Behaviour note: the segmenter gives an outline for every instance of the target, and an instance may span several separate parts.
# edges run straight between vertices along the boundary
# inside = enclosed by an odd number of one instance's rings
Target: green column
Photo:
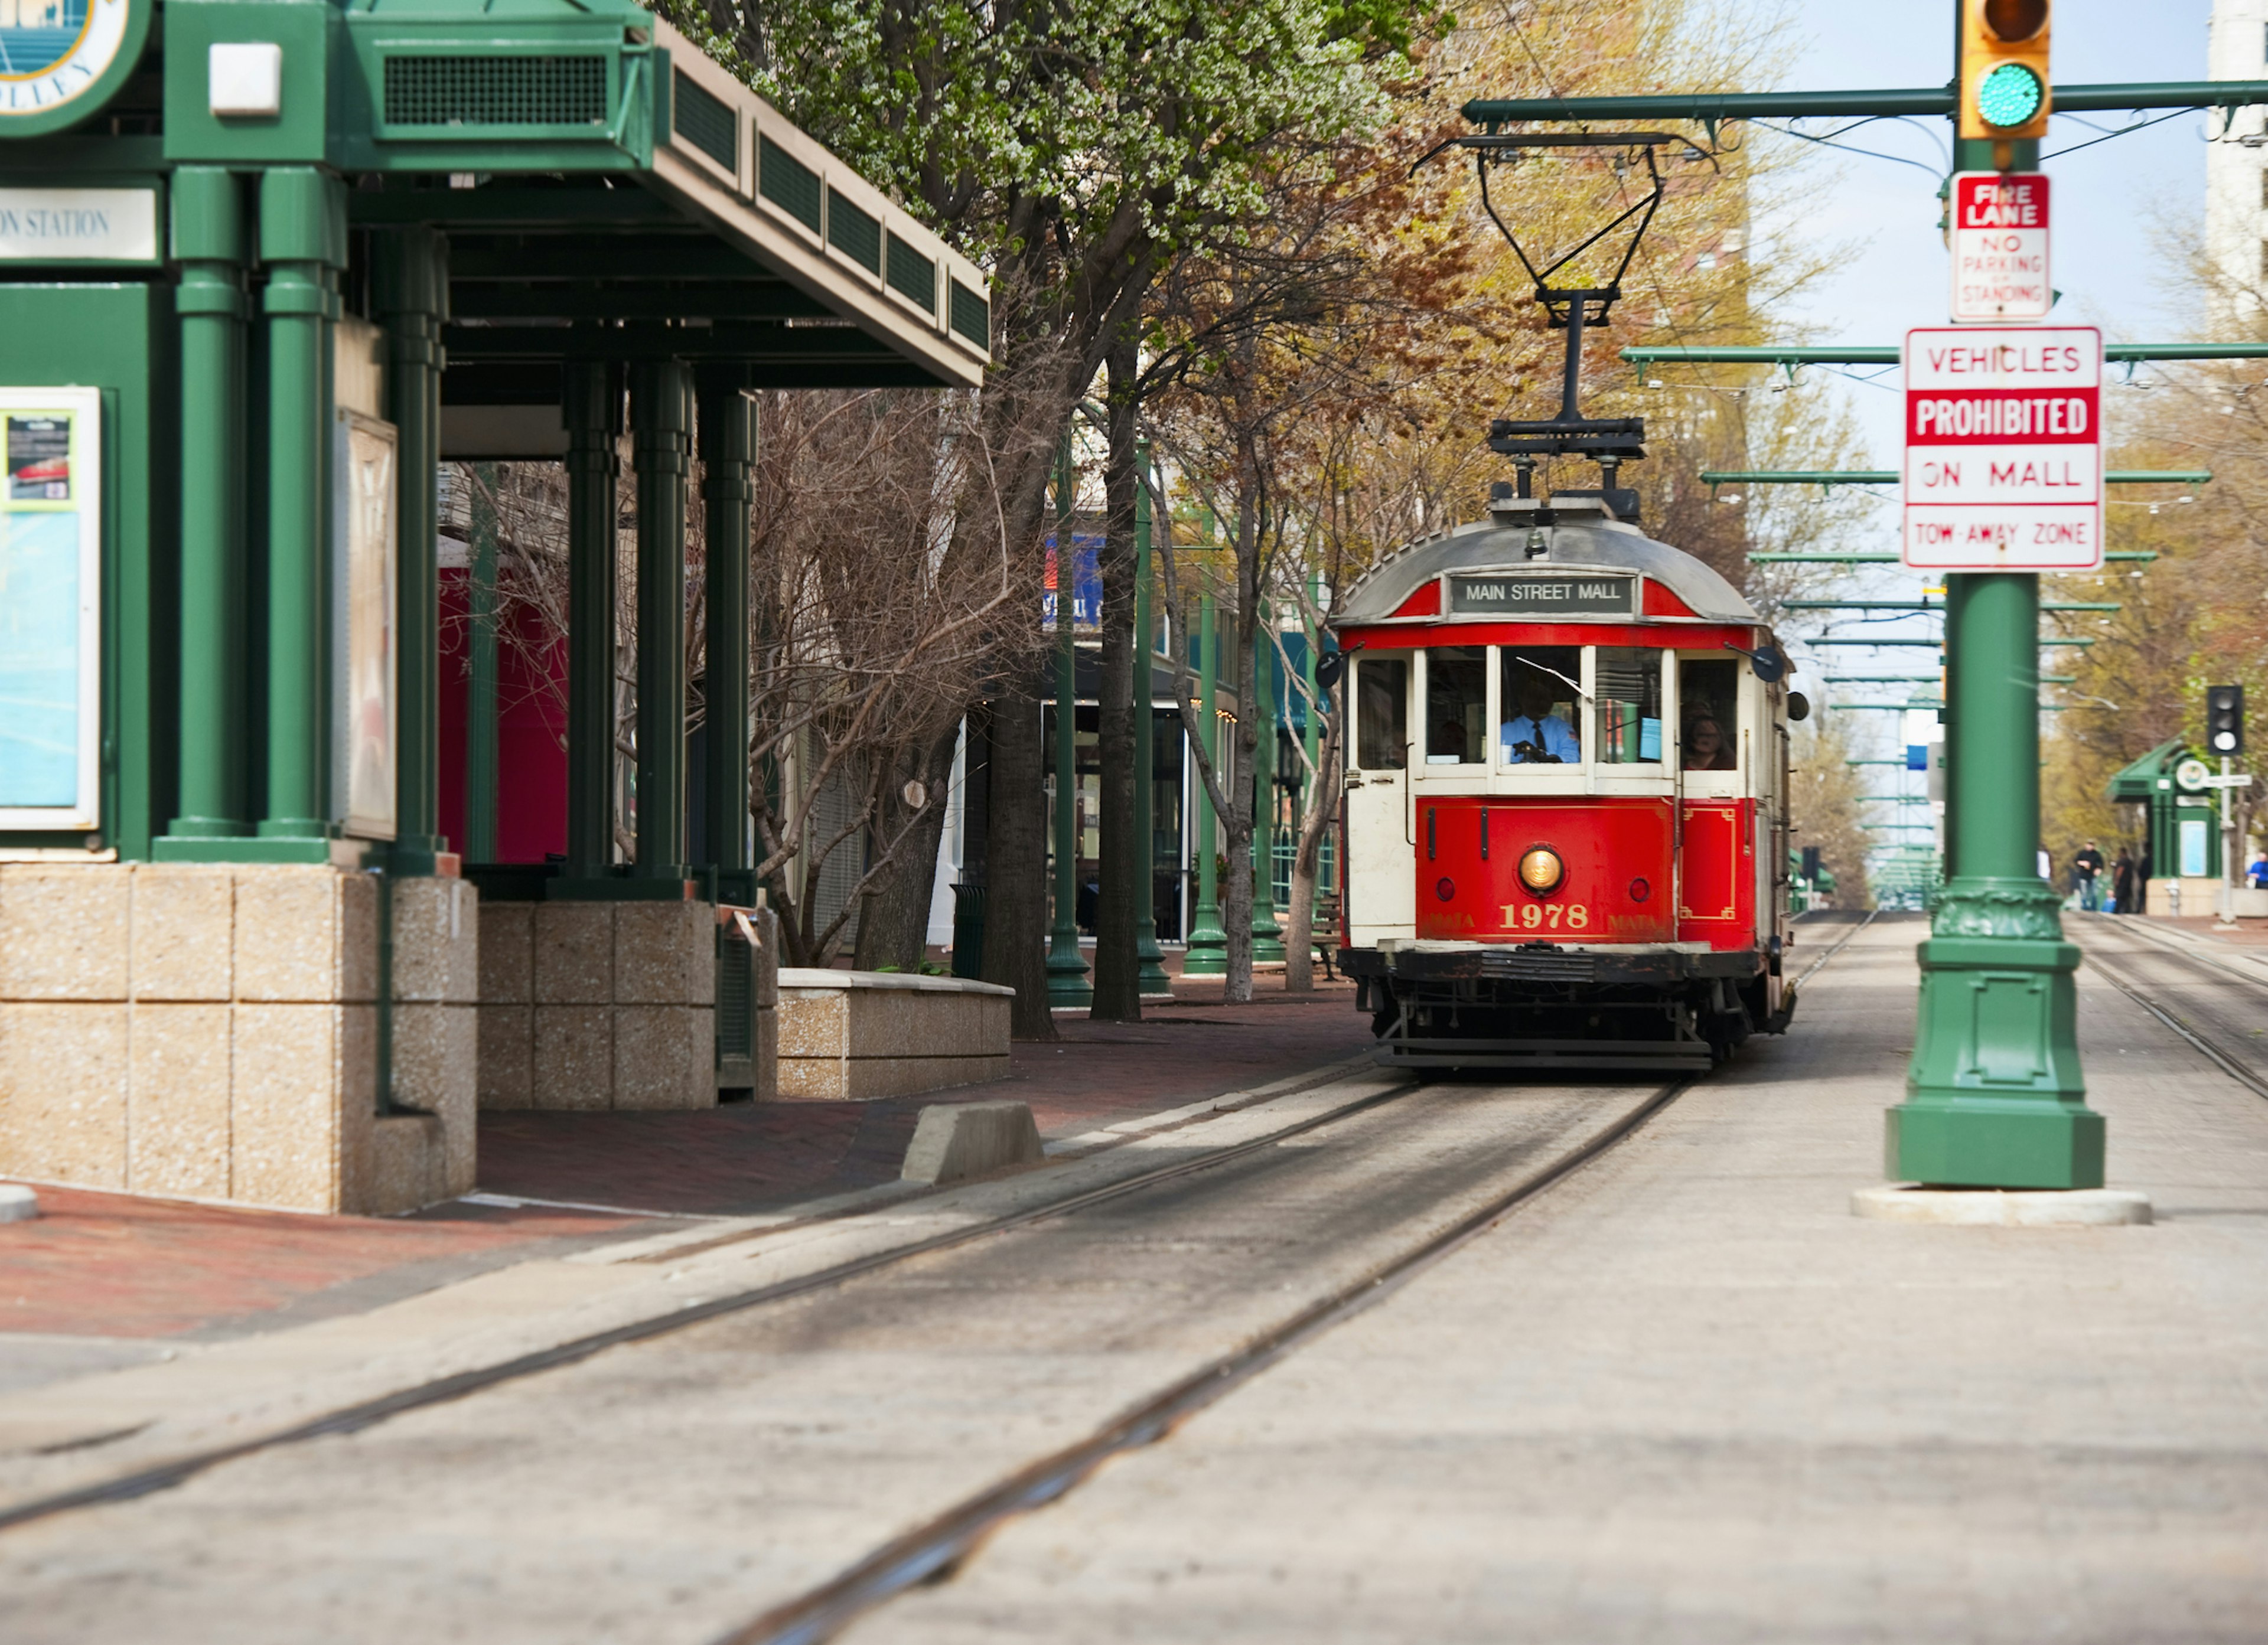
[[[1320,635],[1314,625],[1302,614],[1302,627],[1305,638],[1304,679],[1307,689],[1303,716],[1303,742],[1306,757],[1306,773],[1303,786],[1319,783],[1322,776],[1319,767],[1321,707],[1322,700],[1317,677]],[[1321,591],[1320,577],[1311,574],[1307,585],[1309,607],[1320,606]],[[1336,932],[1328,935],[1325,941],[1336,944]],[[1322,867],[1319,856],[1318,871],[1319,881]],[[1324,888],[1319,884],[1317,892],[1320,897]]]
[[[1138,446],[1135,510],[1135,637],[1133,676],[1134,710],[1135,808],[1138,819],[1142,865],[1137,929],[1138,991],[1143,996],[1171,996],[1171,983],[1164,966],[1154,920],[1156,841],[1152,655],[1155,650],[1150,560],[1152,524],[1149,487],[1143,481],[1151,472],[1150,449]]]
[[[750,471],[755,457],[756,422],[754,407],[736,380],[702,385],[697,427],[703,467],[707,687],[704,717],[706,787],[705,831],[710,859],[720,873],[744,874],[753,866],[748,855],[749,624]],[[729,900],[739,901],[753,897],[752,885]]]
[[[608,877],[614,856],[614,745],[616,626],[615,542],[622,386],[618,367],[600,361],[570,361],[563,370],[564,413],[568,435],[569,621],[567,859],[556,887],[585,885]]]
[[[1077,560],[1072,541],[1073,477],[1068,441],[1060,457],[1057,496],[1056,563],[1057,695],[1055,713],[1054,913],[1046,969],[1050,1008],[1085,1009],[1093,1003],[1087,968],[1079,951],[1076,919],[1079,789],[1076,770],[1076,657],[1074,607]]]
[[[439,459],[440,335],[447,308],[446,240],[427,227],[395,229],[372,237],[372,301],[376,319],[388,332],[387,411],[397,430],[396,512],[399,549],[396,610],[396,835],[389,860],[396,872],[429,873],[450,843],[438,835],[438,628],[437,469]],[[486,849],[468,844],[465,850],[477,862],[493,859],[492,836]]]
[[[1947,882],[1933,908],[1931,936],[1918,947],[1921,973],[1917,1038],[1904,1103],[1886,1114],[1886,1169],[1893,1179],[1954,1186],[2061,1189],[2100,1186],[2103,1180],[2104,1120],[2087,1106],[2075,1032],[2077,947],[2062,939],[2058,894],[2038,877],[2038,576],[2031,573],[1967,573],[1947,576]],[[1992,143],[1956,143],[1955,170],[1992,170]],[[2037,165],[2037,143],[2013,144],[2015,169]]]
[[[245,790],[245,686],[243,670],[245,495],[246,216],[240,180],[220,168],[181,167],[173,174],[173,251],[181,268],[175,299],[180,328],[180,628],[179,813],[154,849],[160,859],[195,859],[199,841],[249,835]]]
[[[329,608],[327,503],[331,419],[329,371],[332,273],[344,261],[343,199],[336,180],[311,167],[270,169],[261,177],[260,243],[269,276],[262,297],[268,352],[267,599],[267,797],[260,836],[294,843],[276,850],[279,858],[328,859]]]
[[[677,896],[689,873],[684,860],[684,730],[686,695],[684,665],[685,556],[691,401],[690,373],[681,362],[642,362],[632,374],[631,417],[637,501],[637,880],[675,885]]]
[[[468,671],[464,765],[464,836],[460,848],[467,861],[485,863],[497,862],[497,817],[498,799],[498,724],[497,550],[497,516],[493,493],[499,481],[499,465],[486,463],[474,466],[474,489],[469,499]]]
[[[1256,628],[1255,691],[1257,701],[1253,706],[1256,735],[1255,767],[1252,775],[1254,803],[1253,863],[1257,873],[1253,906],[1253,957],[1256,963],[1281,963],[1286,952],[1276,919],[1272,882],[1275,834],[1275,769],[1277,713],[1276,658],[1271,630],[1272,618],[1264,609]]]
[[[1218,896],[1217,821],[1210,794],[1200,780],[1194,798],[1198,892],[1187,938],[1183,975],[1225,975],[1226,937],[1220,922]],[[1209,756],[1217,760],[1222,740],[1219,734],[1219,650],[1218,613],[1212,595],[1201,596],[1200,636],[1203,694],[1198,735]]]

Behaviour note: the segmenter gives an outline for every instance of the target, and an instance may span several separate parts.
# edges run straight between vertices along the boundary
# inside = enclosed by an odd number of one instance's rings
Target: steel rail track
[[[2106,980],[2255,1095],[2268,1100],[2268,1078],[2243,1066],[2157,1001],[2110,966],[2106,966],[2094,950],[2082,946],[2082,960]],[[2149,944],[2157,951],[2237,979],[2257,988],[2268,989],[2268,983],[2205,958],[2154,944]]]
[[[1575,1173],[1638,1131],[1707,1075],[1695,1070],[1669,1082],[1607,1130],[1512,1186],[1487,1203],[1226,1355],[1219,1356],[1085,1437],[1030,1465],[877,1548],[831,1580],[719,1637],[713,1645],[820,1645],[860,1617],[914,1587],[949,1574],[1006,1521],[1062,1498],[1111,1458],[1166,1439],[1181,1423],[1345,1320],[1373,1306],[1498,1224],[1522,1204]],[[1817,973],[1874,921],[1873,910],[1803,973],[1798,985]]]
[[[1416,1081],[1405,1081],[1364,1098],[1259,1136],[1001,1216],[852,1259],[805,1274],[726,1294],[664,1315],[587,1334],[488,1366],[445,1377],[352,1405],[276,1432],[194,1452],[106,1480],[69,1489],[0,1509],[0,1531],[74,1510],[122,1502],[173,1487],[216,1466],[254,1454],[332,1436],[354,1433],[407,1413],[442,1404],[586,1359],[607,1349],[652,1339],[758,1306],[822,1290],[914,1258],[973,1243],[1049,1219],[1072,1214],[1244,1157],[1286,1140],[1364,1113],[1417,1089]]]

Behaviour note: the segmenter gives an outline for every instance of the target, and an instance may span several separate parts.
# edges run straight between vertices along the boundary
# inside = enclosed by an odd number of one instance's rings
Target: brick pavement
[[[895,1180],[921,1108],[931,1101],[1027,1100],[1049,1140],[1258,1084],[1353,1054],[1368,1043],[1367,1022],[1352,1010],[1351,988],[1325,986],[1313,1000],[1285,998],[1278,977],[1263,976],[1255,1004],[1220,1006],[1218,983],[1191,981],[1174,1005],[1154,1005],[1138,1025],[1058,1017],[1061,1045],[1016,1045],[1007,1078],[921,1098],[876,1102],[735,1105],[698,1113],[493,1113],[482,1115],[480,1188],[487,1195],[567,1203],[543,1207],[454,1202],[404,1218],[313,1217],[43,1187],[39,1221],[0,1226],[0,1383],[11,1335],[30,1338],[207,1339],[276,1328],[370,1307],[501,1266],[652,1231],[652,1219],[790,1211],[797,1204]]]

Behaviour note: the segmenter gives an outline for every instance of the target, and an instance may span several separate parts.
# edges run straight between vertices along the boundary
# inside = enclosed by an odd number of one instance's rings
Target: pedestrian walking
[[[2247,870],[2248,882],[2253,889],[2268,889],[2268,847],[2257,849],[2253,860]]]
[[[2113,866],[2113,897],[2112,912],[2122,914],[2132,914],[2136,864],[2127,848],[2121,846]]]
[[[2100,876],[2106,862],[2094,840],[2088,839],[2073,861],[2081,910],[2091,913],[2099,911],[2101,900]]]
[[[2153,868],[2153,858],[2150,847],[2146,839],[2139,854],[2136,866],[2136,898],[2134,911],[2139,914],[2147,914],[2148,887]]]

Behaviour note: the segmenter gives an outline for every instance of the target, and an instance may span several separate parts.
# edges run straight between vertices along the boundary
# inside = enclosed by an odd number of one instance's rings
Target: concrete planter
[[[782,968],[777,976],[777,1092],[783,1098],[849,1100],[902,1096],[993,1080],[1008,1073],[1012,988],[963,979],[807,968]]]

